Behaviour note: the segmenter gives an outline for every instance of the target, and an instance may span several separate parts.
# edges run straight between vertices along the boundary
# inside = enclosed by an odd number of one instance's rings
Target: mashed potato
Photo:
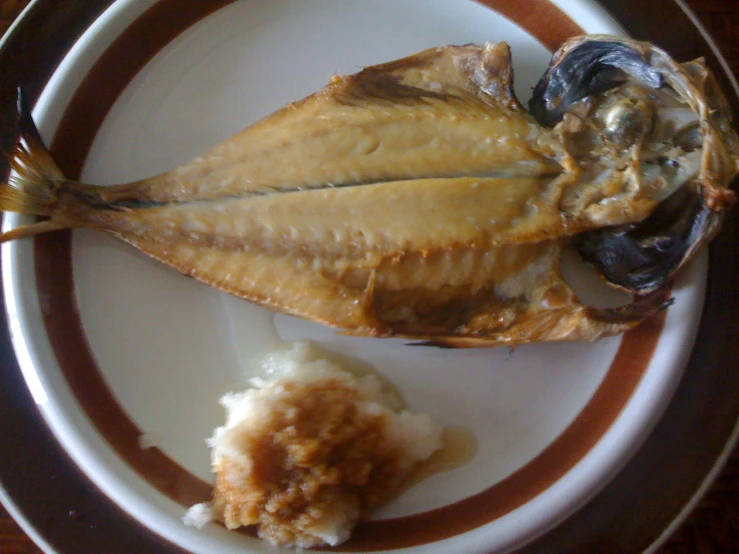
[[[325,545],[336,545],[348,539],[355,524],[392,496],[415,465],[428,458],[441,447],[442,431],[427,415],[415,415],[400,408],[392,397],[384,393],[381,382],[373,375],[355,376],[331,361],[320,359],[311,343],[296,343],[290,351],[270,355],[264,363],[268,378],[252,380],[252,389],[225,395],[221,401],[227,411],[226,425],[217,429],[210,443],[216,482],[212,505],[213,515],[230,529],[257,524],[259,536],[275,545],[307,548]]]

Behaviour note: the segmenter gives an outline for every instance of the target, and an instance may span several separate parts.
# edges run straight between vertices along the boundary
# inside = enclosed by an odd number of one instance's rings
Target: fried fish
[[[15,175],[0,190],[0,209],[44,216],[42,221],[7,231],[1,242],[50,230],[86,227],[112,234],[175,269],[236,296],[360,336],[408,338],[452,347],[475,347],[557,340],[593,340],[629,329],[665,306],[670,279],[718,232],[723,215],[735,198],[728,187],[737,172],[739,144],[725,99],[702,61],[677,64],[665,52],[647,43],[596,35],[573,38],[555,54],[526,111],[514,94],[510,51],[506,44],[446,46],[366,69],[347,77],[334,76],[323,90],[281,109],[186,164],[149,179],[102,188],[65,179],[45,149],[26,108],[19,102],[21,137],[11,162]],[[584,305],[559,273],[561,253],[569,243],[613,285],[636,294],[634,302],[618,308],[600,309]]]

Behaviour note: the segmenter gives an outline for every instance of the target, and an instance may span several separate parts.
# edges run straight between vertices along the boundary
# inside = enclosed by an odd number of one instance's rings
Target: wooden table
[[[733,456],[721,476],[708,494],[686,522],[663,548],[659,554],[719,554],[739,552],[739,449]],[[739,79],[739,0],[687,0],[687,2],[714,38],[727,59],[735,76]],[[16,524],[0,504],[0,554],[35,554],[41,552]],[[0,0],[0,35],[4,31],[29,0]]]

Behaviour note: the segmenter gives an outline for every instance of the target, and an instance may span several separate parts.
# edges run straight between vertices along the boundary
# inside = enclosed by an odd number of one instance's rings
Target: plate
[[[332,351],[370,362],[403,392],[411,408],[429,413],[442,424],[467,427],[477,436],[477,454],[465,467],[429,478],[377,513],[338,551],[507,552],[535,540],[554,527],[561,534],[577,510],[603,490],[633,456],[657,424],[679,384],[697,333],[700,337],[686,379],[693,377],[706,326],[699,328],[707,275],[716,276],[704,255],[674,285],[675,304],[663,315],[622,336],[590,344],[528,345],[515,350],[438,351],[397,342],[342,337],[325,328],[264,310],[201,285],[148,259],[108,237],[77,230],[4,245],[2,255],[4,296],[9,333],[5,353],[10,361],[3,382],[17,387],[20,372],[48,431],[33,434],[53,443],[58,464],[76,466],[85,476],[76,496],[68,496],[66,531],[95,517],[83,499],[105,503],[116,525],[92,539],[83,533],[70,541],[138,551],[207,552],[273,552],[248,533],[230,533],[215,524],[195,531],[180,522],[187,506],[208,499],[210,476],[204,440],[223,419],[216,400],[226,391],[243,388],[255,369],[254,359],[287,341],[310,338]],[[331,76],[442,44],[507,40],[513,50],[517,92],[523,101],[546,66],[550,53],[565,37],[584,32],[626,33],[623,23],[592,2],[430,0],[420,5],[415,1],[208,1],[185,7],[173,0],[119,0],[73,14],[81,33],[43,87],[33,82],[27,87],[35,102],[34,117],[66,176],[100,184],[125,182],[155,174],[183,162],[281,106],[319,89]],[[50,551],[70,551],[70,544],[46,530],[35,537]],[[42,17],[46,2],[36,1],[24,18]],[[5,229],[23,222],[20,216],[6,216]],[[20,504],[19,495],[7,492],[11,505]],[[123,527],[136,533],[120,541]],[[39,522],[27,517],[32,534]],[[729,255],[717,248],[722,265]],[[53,23],[57,12],[44,14]]]

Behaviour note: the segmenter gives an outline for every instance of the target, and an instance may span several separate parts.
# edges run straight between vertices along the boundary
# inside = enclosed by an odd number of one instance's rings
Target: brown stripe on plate
[[[567,39],[584,33],[583,29],[578,26],[569,16],[560,10],[557,6],[546,0],[474,0],[477,2],[496,11],[532,35],[551,51],[555,51]],[[491,41],[495,41],[495,37],[491,37]]]
[[[171,499],[189,505],[209,499],[211,486],[181,468],[157,448],[141,449],[139,442],[141,432],[119,403],[104,380],[85,337],[74,294],[71,251],[71,231],[40,234],[35,240],[36,275],[40,297],[48,299],[49,309],[43,311],[45,325],[58,362],[73,393],[102,436],[106,438],[120,456],[140,475],[155,488]]]
[[[207,16],[236,0],[203,0],[192,2],[177,0],[159,0],[134,21],[103,53],[79,86],[70,102],[56,131],[51,149],[60,168],[68,178],[78,178],[81,173],[90,148],[99,129],[113,104],[133,78],[159,51],[187,29]]]
[[[502,481],[475,495],[439,509],[394,519],[365,522],[358,526],[354,536],[342,548],[351,551],[373,551],[414,546],[450,537],[478,527],[512,511],[538,495],[568,472],[600,439],[628,402],[647,368],[666,318],[663,313],[626,334],[604,380],[583,410],[560,436],[534,459]],[[109,389],[86,340],[74,293],[70,231],[37,236],[34,241],[38,295],[49,305],[43,314],[48,335],[62,370],[75,396],[100,433],[131,468],[161,493],[185,507],[210,498],[210,486],[183,468],[157,448],[142,450],[138,442],[141,432]],[[98,130],[119,95],[138,72],[159,50],[196,22],[234,0],[184,3],[178,0],[161,0],[138,18],[103,54],[77,90],[58,128],[51,149],[59,164],[70,178],[78,178]],[[477,0],[516,23],[552,50],[569,37],[583,32],[568,16],[546,0]]]
[[[132,468],[156,489],[171,499],[187,506],[209,499],[211,486],[181,468],[158,448],[141,449],[139,442],[141,432],[108,388],[84,334],[74,293],[71,254],[71,232],[65,231],[37,236],[34,246],[39,297],[49,299],[50,309],[43,312],[44,321],[51,344],[61,368],[75,396],[100,433]],[[50,148],[53,156],[68,178],[78,179],[93,141],[108,112],[130,81],[160,50],[191,26],[234,0],[213,0],[198,2],[183,2],[179,0],[160,0],[141,15],[106,49],[86,76],[72,98],[57,129]]]

